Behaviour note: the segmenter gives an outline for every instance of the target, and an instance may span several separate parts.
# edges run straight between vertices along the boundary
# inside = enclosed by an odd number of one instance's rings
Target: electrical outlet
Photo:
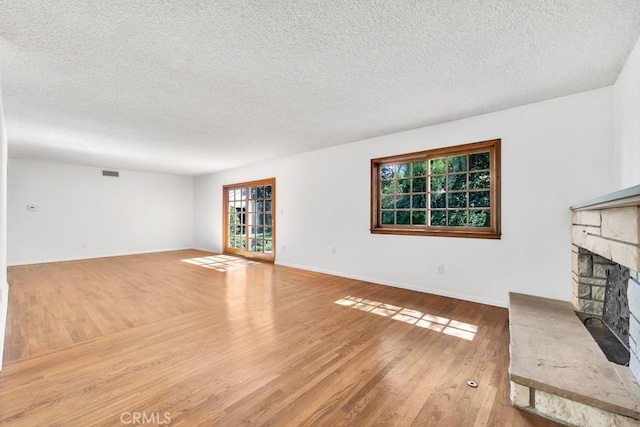
[[[38,211],[39,209],[38,205],[27,205],[27,210],[30,211]]]

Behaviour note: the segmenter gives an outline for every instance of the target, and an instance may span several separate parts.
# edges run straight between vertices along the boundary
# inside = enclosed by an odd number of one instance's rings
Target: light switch
[[[30,211],[38,211],[39,209],[38,205],[27,205],[27,210]]]

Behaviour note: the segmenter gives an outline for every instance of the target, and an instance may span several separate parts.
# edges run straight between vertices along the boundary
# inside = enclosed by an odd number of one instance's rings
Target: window
[[[274,260],[275,236],[275,178],[239,184],[227,185],[223,186],[224,203],[224,252],[241,255],[251,258],[258,258],[268,260]]]
[[[371,229],[371,233],[450,236],[500,239],[500,139],[492,140],[420,152],[375,159],[371,161]]]

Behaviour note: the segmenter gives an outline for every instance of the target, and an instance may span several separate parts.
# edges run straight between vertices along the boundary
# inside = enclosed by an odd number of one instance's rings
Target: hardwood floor
[[[162,425],[189,426],[279,425],[337,426],[341,425],[512,426],[553,426],[557,424],[511,408],[508,397],[508,313],[504,309],[289,268],[253,262],[193,250],[15,267],[9,268],[10,298],[4,369],[0,374],[0,423],[24,426]],[[477,381],[478,388],[468,387],[467,380]]]

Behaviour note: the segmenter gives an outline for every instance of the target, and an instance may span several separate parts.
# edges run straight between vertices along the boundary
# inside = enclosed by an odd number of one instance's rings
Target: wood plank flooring
[[[557,424],[511,408],[508,397],[508,313],[504,309],[315,273],[192,250],[14,267],[9,268],[10,298],[4,369],[0,374],[0,423],[23,426],[104,426],[127,425],[223,426],[248,425],[298,426],[384,425],[407,426],[553,426]],[[469,379],[478,382],[478,388],[466,386]]]

